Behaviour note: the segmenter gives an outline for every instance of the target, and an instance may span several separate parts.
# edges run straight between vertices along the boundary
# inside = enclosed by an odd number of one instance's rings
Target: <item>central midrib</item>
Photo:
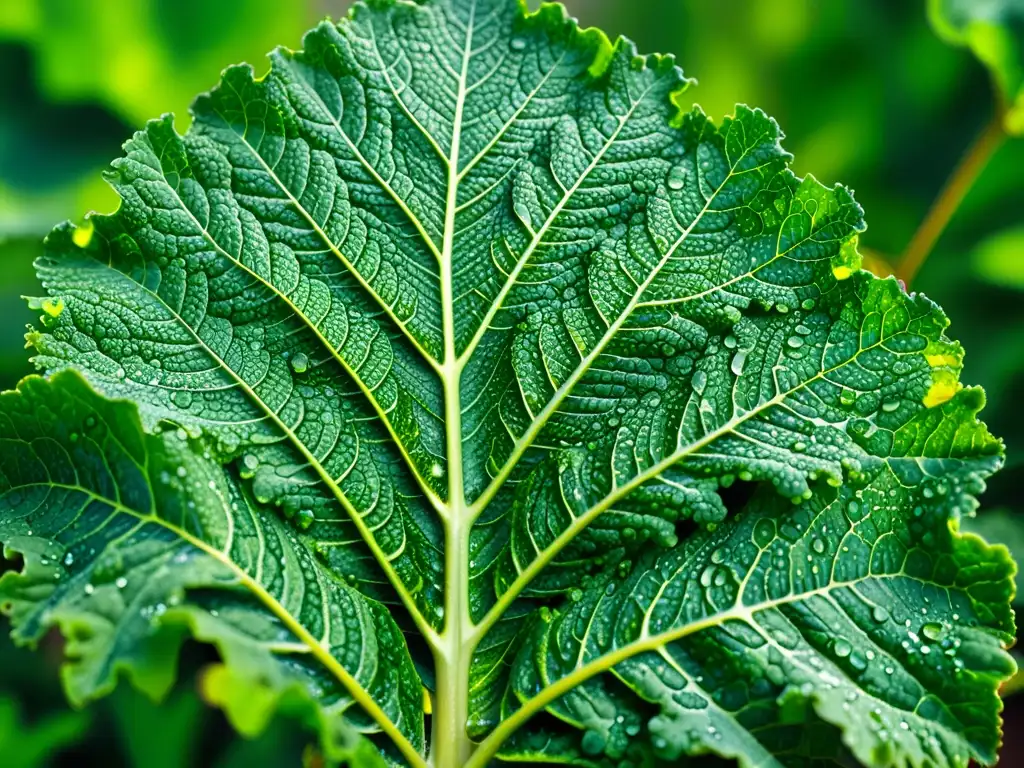
[[[476,8],[473,2],[468,18],[452,128],[442,249],[439,261],[441,281],[442,329],[444,341],[444,359],[440,369],[445,401],[446,454],[448,478],[448,505],[442,519],[445,531],[444,627],[432,649],[435,664],[437,709],[433,721],[428,755],[431,765],[461,764],[468,758],[472,748],[466,728],[468,716],[468,674],[473,648],[466,645],[466,637],[471,635],[469,608],[469,530],[472,522],[467,519],[463,470],[461,413],[461,370],[455,344],[453,273],[453,257],[459,182],[459,162],[463,113],[465,104]]]

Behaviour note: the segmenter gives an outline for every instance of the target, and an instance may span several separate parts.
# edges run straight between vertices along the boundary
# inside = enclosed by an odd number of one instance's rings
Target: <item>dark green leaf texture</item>
[[[442,768],[500,760],[622,767],[712,753],[750,765],[960,766],[994,761],[999,739],[997,687],[1014,669],[1002,646],[1012,638],[1013,565],[1005,551],[957,531],[1002,453],[977,417],[983,395],[958,383],[962,354],[935,304],[858,270],[862,212],[847,190],[792,175],[776,123],[745,106],[717,126],[698,109],[679,111],[688,83],[671,57],[638,55],[630,43],[580,29],[552,4],[531,15],[514,0],[375,0],[307,34],[301,52],[278,49],[266,77],[236,66],[194,104],[194,124],[180,137],[167,116],[135,135],[107,176],[124,201],[118,213],[55,229],[40,263],[42,326],[29,337],[46,380],[30,379],[0,405],[0,534],[26,561],[26,571],[2,583],[20,638],[31,642],[56,623],[71,637],[69,691],[78,700],[106,691],[120,668],[153,694],[165,689],[172,673],[167,653],[186,631],[217,645],[226,658],[216,698],[243,727],[266,718],[258,702],[301,693],[340,756],[360,730],[385,761]]]

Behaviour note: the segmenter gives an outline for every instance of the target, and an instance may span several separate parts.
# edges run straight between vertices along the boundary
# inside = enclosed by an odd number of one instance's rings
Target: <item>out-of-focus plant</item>
[[[266,52],[281,40],[297,41],[319,11],[314,0],[238,0],[211,2],[204,0],[148,0],[85,2],[78,0],[3,0],[0,4],[0,176],[0,262],[2,266],[0,301],[0,387],[11,387],[26,371],[21,355],[23,329],[29,318],[18,296],[30,291],[33,261],[41,251],[41,238],[55,219],[80,217],[89,210],[114,210],[118,198],[98,174],[136,125],[165,110],[177,114],[179,128],[186,128],[191,97],[210,86],[221,67],[232,61],[264,62]]]
[[[59,712],[48,715],[33,723],[25,723],[22,710],[17,699],[11,695],[0,694],[0,750],[5,768],[42,768],[50,763],[56,753],[79,740],[85,733],[89,723],[89,716],[83,712]]]
[[[212,74],[232,60],[263,61],[265,53],[282,40],[297,40],[308,24],[312,13],[308,0],[232,0],[228,3],[205,0],[133,0],[129,2],[83,2],[79,0],[5,0],[0,17],[0,35],[27,43],[37,58],[39,83],[49,100],[61,102],[101,102],[134,127],[165,111],[175,112],[181,122],[187,122],[187,108],[195,94],[209,87]]]
[[[966,46],[989,68],[993,81],[996,103],[991,120],[967,151],[904,252],[898,266],[898,275],[908,283],[913,280],[967,194],[996,151],[1007,138],[1024,133],[1024,3],[1019,0],[928,0],[929,18],[940,37],[955,45]]]
[[[1011,135],[1024,135],[1024,4],[1018,0],[928,0],[929,17],[937,33],[945,40],[953,44],[968,47],[990,70],[1001,102],[999,114],[1005,132]]]

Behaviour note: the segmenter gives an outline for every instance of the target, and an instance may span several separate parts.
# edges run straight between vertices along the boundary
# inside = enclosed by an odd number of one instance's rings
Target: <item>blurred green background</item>
[[[670,51],[700,84],[686,95],[718,119],[740,102],[761,107],[781,122],[798,171],[853,187],[871,226],[861,245],[886,262],[902,252],[961,155],[992,117],[994,102],[988,74],[966,49],[947,46],[929,25],[923,0],[567,0],[568,7],[584,23],[633,38],[642,51]],[[131,132],[149,118],[171,110],[184,131],[191,97],[212,86],[224,65],[243,60],[263,68],[263,54],[277,44],[298,47],[302,31],[324,16],[340,16],[349,3],[340,0],[0,0],[0,387],[7,389],[30,371],[22,334],[34,316],[20,296],[37,293],[31,265],[50,226],[63,219],[80,219],[89,210],[110,211],[117,201],[99,175]],[[993,540],[1023,543],[1024,409],[1018,404],[1024,377],[1024,138],[1005,142],[973,187],[913,285],[943,305],[952,320],[951,334],[968,349],[964,382],[984,385],[990,399],[985,419],[1008,446],[1008,468],[992,482],[976,527]],[[36,654],[12,648],[2,631],[0,639],[0,763],[11,768],[92,764],[178,768],[187,766],[302,765],[306,737],[285,720],[254,743],[236,738],[218,713],[192,694],[205,666],[215,661],[208,650],[191,646],[183,659],[180,689],[159,708],[126,689],[79,714],[66,706],[58,682],[59,638]],[[1004,766],[1024,765],[1024,698],[1007,697]]]

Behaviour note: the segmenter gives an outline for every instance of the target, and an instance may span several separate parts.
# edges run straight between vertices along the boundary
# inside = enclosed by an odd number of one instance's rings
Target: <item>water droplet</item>
[[[525,49],[527,45],[526,40],[519,38],[513,38],[510,42],[510,46],[512,50],[517,51],[521,51]]]
[[[712,585],[714,575],[716,567],[712,565],[705,568],[700,575],[700,582],[702,586],[706,588]]]
[[[191,406],[193,399],[192,393],[186,390],[179,390],[172,393],[171,398],[173,404],[185,410]]]
[[[693,376],[691,382],[692,387],[697,394],[703,394],[707,384],[707,374],[703,371],[696,371]]]
[[[887,621],[889,617],[888,611],[883,606],[875,606],[872,613],[872,617],[876,623],[883,623]]]
[[[882,411],[889,413],[897,410],[900,406],[900,402],[897,400],[890,400],[882,403],[881,407]]]
[[[122,576],[115,579],[115,586],[119,589],[124,589],[127,585],[127,581],[126,577]]]
[[[922,628],[922,634],[930,640],[935,641],[941,640],[945,633],[945,628],[939,623],[932,622],[924,625]]]
[[[787,344],[790,348],[797,349],[801,348],[804,344],[804,340],[798,336],[794,336],[787,339]]]
[[[815,552],[819,554],[823,554],[826,548],[823,540],[819,538],[815,538],[812,543],[812,547]]]
[[[838,638],[834,644],[833,649],[836,656],[842,658],[848,657],[852,651],[852,645],[846,640],[842,638]]]
[[[513,208],[515,214],[527,228],[532,228],[532,219],[529,207],[524,203],[520,201],[514,203]]]
[[[72,552],[68,551],[65,556],[63,561],[65,566],[71,566],[74,561],[74,556]]]
[[[292,357],[291,364],[292,369],[297,373],[303,373],[308,369],[309,361],[308,357],[305,353],[299,352]]]
[[[298,512],[296,519],[296,523],[300,529],[305,530],[310,528],[314,521],[314,515],[311,509],[303,509]]]
[[[685,184],[687,172],[685,167],[678,165],[672,168],[669,173],[667,179],[667,184],[670,189],[675,190],[681,190]]]
[[[733,374],[738,377],[742,375],[746,359],[748,354],[746,350],[739,350],[734,356],[731,362],[731,366],[730,367]]]

